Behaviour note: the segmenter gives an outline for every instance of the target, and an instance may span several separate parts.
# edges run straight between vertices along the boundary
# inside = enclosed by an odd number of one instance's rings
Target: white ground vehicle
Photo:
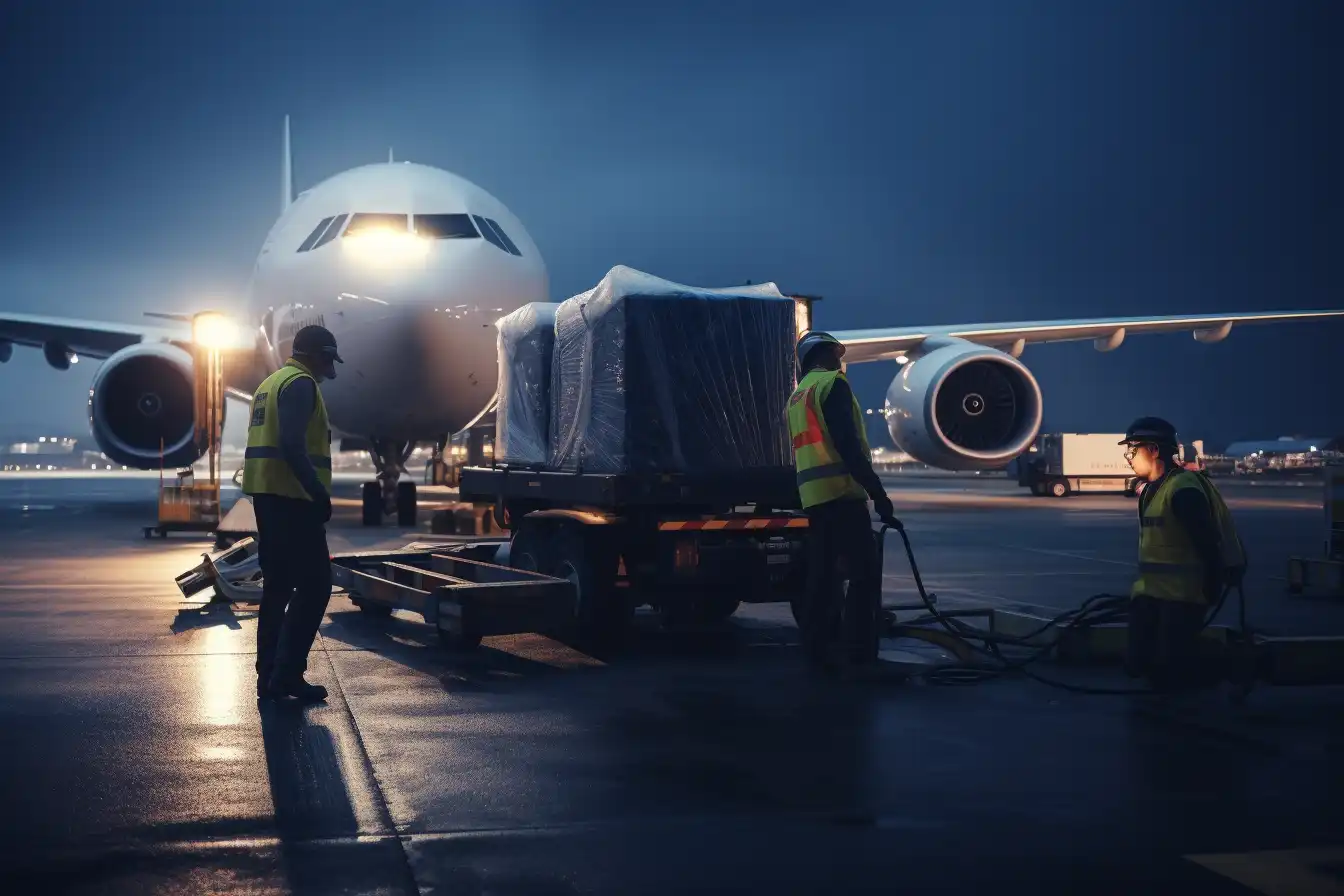
[[[1132,497],[1136,492],[1136,478],[1124,456],[1123,433],[1089,434],[1063,433],[1040,434],[1033,451],[1020,457],[1018,482],[1037,496],[1065,497],[1078,493],[1121,493]]]

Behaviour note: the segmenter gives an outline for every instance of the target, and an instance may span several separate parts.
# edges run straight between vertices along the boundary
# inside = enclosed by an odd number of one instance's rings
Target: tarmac
[[[152,479],[0,477],[0,764],[6,812],[0,815],[0,879],[7,892],[82,893],[540,894],[970,892],[1039,893],[1344,894],[1344,691],[1336,688],[1260,688],[1239,708],[1216,692],[1176,698],[1086,696],[1013,676],[961,687],[919,683],[845,684],[806,674],[787,607],[744,607],[724,628],[668,633],[644,617],[628,650],[605,663],[533,635],[488,640],[476,654],[450,654],[416,616],[368,619],[337,594],[310,658],[309,678],[332,692],[325,706],[259,708],[254,696],[254,610],[203,611],[172,584],[210,545],[186,536],[147,542],[139,530],[154,519]],[[1048,616],[1097,593],[1128,591],[1136,537],[1134,501],[1115,496],[1033,499],[1006,480],[891,479],[893,500],[911,535],[927,585],[948,605],[1026,606]],[[1247,590],[1251,624],[1271,634],[1344,634],[1344,603],[1285,594],[1287,556],[1320,554],[1324,522],[1318,489],[1225,487],[1253,562]],[[355,483],[341,483],[331,550],[401,545],[422,533],[358,527]],[[886,601],[909,602],[914,594],[899,539],[887,539]],[[1119,674],[1057,669],[1055,676],[1128,687]]]

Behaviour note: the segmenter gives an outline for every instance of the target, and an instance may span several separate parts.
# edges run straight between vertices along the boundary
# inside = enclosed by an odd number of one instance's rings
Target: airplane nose
[[[423,305],[403,302],[353,324],[342,350],[347,360],[333,383],[349,405],[349,411],[368,421],[367,427],[391,438],[422,439],[451,434],[464,428],[489,402],[494,394],[497,376],[495,314],[472,307],[455,307],[446,303]],[[328,404],[335,408],[337,389],[333,388]]]
[[[486,392],[486,401],[493,393],[497,369],[496,336],[494,322],[499,315],[493,310],[478,307],[477,305],[445,304],[420,309],[414,317],[416,330],[413,340],[418,347],[419,366],[427,385],[434,390],[470,393],[480,391]]]

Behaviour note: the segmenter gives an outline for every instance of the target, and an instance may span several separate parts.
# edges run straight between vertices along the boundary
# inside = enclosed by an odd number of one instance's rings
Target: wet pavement
[[[0,747],[6,811],[0,815],[0,879],[11,893],[433,893],[437,894],[974,892],[1125,893],[1344,893],[1344,695],[1337,689],[1261,689],[1240,709],[1211,694],[1185,698],[1172,710],[1145,698],[1080,696],[1014,677],[961,687],[922,684],[842,685],[804,673],[786,608],[745,608],[721,631],[669,634],[644,619],[628,651],[604,664],[535,635],[489,640],[477,654],[450,654],[415,616],[368,619],[336,595],[310,661],[310,678],[332,691],[324,706],[257,708],[252,668],[255,615],[248,607],[202,613],[172,583],[209,545],[185,539],[145,542],[138,531],[153,516],[153,481],[0,480]],[[927,583],[947,602],[1062,608],[1128,587],[1135,505],[1121,498],[1030,499],[1003,483],[919,482],[894,486],[893,499],[911,531]],[[1344,604],[1285,595],[1287,555],[1319,553],[1321,513],[1311,489],[1228,489],[1255,564],[1248,589],[1251,621],[1266,632],[1344,634]],[[359,530],[353,503],[341,503],[332,549],[404,543],[409,533]],[[903,552],[893,538],[885,556],[889,602],[913,597]]]

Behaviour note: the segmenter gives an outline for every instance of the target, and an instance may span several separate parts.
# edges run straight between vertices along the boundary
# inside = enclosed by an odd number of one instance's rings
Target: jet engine
[[[930,338],[905,365],[887,390],[885,416],[892,442],[918,460],[949,470],[981,470],[1001,467],[1028,449],[1037,435],[1042,419],[1042,397],[1039,385],[1028,369],[1012,356],[995,349],[952,338]]]
[[[90,424],[94,438],[102,452],[115,463],[139,469],[159,468],[162,449],[162,463],[168,467],[183,467],[194,463],[202,454],[194,439],[195,418],[194,397],[194,363],[189,352],[168,343],[144,343],[124,348],[107,359],[98,370],[90,390]]]

